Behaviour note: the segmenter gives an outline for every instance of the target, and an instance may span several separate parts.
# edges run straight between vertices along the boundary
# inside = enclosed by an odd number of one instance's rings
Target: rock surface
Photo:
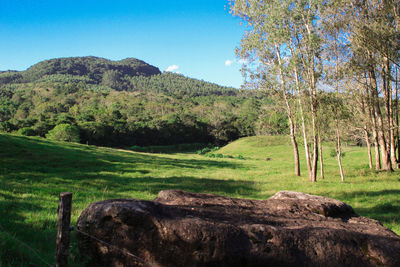
[[[181,191],[161,191],[155,201],[147,201],[128,199],[109,200],[93,203],[82,213],[78,221],[77,234],[80,250],[85,257],[88,266],[325,266],[400,266],[400,237],[384,227],[377,221],[356,215],[350,206],[337,200],[295,192],[285,191],[279,192],[267,200],[236,199],[214,195],[189,193]]]

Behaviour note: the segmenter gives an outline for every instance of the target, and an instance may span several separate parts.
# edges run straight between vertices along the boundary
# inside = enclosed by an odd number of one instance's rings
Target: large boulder
[[[82,213],[78,220],[77,231],[80,253],[85,256],[87,266],[325,266],[400,266],[400,237],[384,227],[377,221],[356,215],[350,206],[337,200],[295,192],[283,191],[266,200],[237,199],[207,194],[199,194],[169,190],[160,192],[155,201],[146,201],[130,199],[109,200],[93,203]]]

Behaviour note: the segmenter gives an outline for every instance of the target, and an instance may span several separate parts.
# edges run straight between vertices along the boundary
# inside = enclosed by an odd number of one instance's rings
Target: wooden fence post
[[[64,192],[59,194],[58,217],[58,228],[56,242],[56,250],[55,267],[67,267],[68,265],[69,248],[70,238],[70,219],[71,215],[72,193],[70,192]]]

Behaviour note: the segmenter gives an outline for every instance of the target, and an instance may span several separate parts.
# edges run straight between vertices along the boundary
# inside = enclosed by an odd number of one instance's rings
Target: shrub
[[[331,149],[330,152],[330,156],[332,157],[336,157],[337,156],[337,152],[336,149]],[[341,154],[342,159],[344,156],[345,158],[346,153],[342,151]]]
[[[211,145],[209,145],[209,146],[202,149],[196,151],[196,153],[202,155],[212,152],[214,152],[220,149],[220,147],[211,147]]]
[[[36,133],[32,128],[28,127],[23,127],[25,128],[20,128],[17,132],[18,134],[26,136],[35,136],[36,134]]]
[[[77,126],[69,124],[60,124],[56,126],[46,134],[46,138],[57,141],[80,142],[79,131],[79,130]]]

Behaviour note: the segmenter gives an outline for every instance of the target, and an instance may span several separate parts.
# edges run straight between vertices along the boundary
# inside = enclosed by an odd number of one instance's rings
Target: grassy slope
[[[35,249],[45,261],[52,263],[54,258],[56,222],[56,212],[59,193],[63,191],[73,191],[73,206],[72,223],[75,224],[80,213],[90,202],[113,198],[130,198],[153,199],[161,189],[179,189],[196,192],[215,193],[235,197],[264,199],[280,190],[293,190],[328,196],[342,200],[352,205],[359,214],[377,219],[400,235],[400,180],[398,171],[392,174],[378,173],[367,170],[365,149],[357,147],[345,147],[344,168],[346,172],[346,183],[339,183],[335,159],[329,156],[330,146],[325,149],[326,178],[314,184],[308,182],[302,159],[302,177],[293,177],[293,164],[290,144],[286,137],[254,137],[241,139],[221,149],[218,153],[235,156],[242,155],[246,159],[213,159],[193,154],[152,154],[140,153],[60,142],[51,142],[47,140],[0,134],[0,265],[45,265],[42,261],[24,245],[15,240],[15,238]],[[72,254],[74,254],[74,240]]]

